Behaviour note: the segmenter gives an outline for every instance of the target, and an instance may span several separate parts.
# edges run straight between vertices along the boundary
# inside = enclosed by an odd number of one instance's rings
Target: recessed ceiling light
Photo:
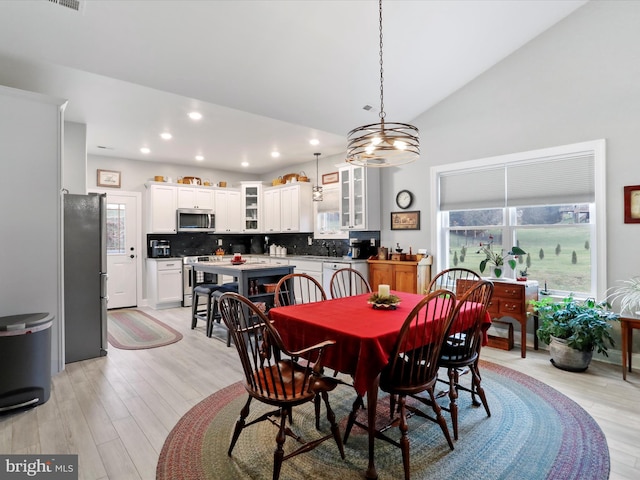
[[[172,138],[172,134],[168,132],[164,132],[160,134],[161,138],[165,140],[170,140]]]
[[[309,142],[310,144],[315,146],[318,145],[319,145],[320,141],[317,139],[311,139]]]
[[[249,163],[245,161],[244,160],[241,164],[241,166],[246,168],[247,167],[249,166]]]
[[[272,153],[271,151],[271,155],[273,158],[277,158],[280,157],[280,153],[277,151],[273,151]]]
[[[187,115],[193,120],[199,120],[202,118],[202,114],[194,111],[195,112],[191,112]]]
[[[141,149],[140,147],[140,152],[144,154],[149,154],[151,152],[150,148],[146,147],[142,147]]]
[[[204,156],[200,155],[196,155],[195,158],[195,160],[199,161],[203,161],[204,160]]]

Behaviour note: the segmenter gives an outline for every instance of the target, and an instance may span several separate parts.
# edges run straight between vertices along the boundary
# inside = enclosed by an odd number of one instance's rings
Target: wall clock
[[[401,190],[396,197],[396,203],[399,208],[406,209],[410,207],[412,203],[413,199],[413,195],[410,191],[406,190]]]

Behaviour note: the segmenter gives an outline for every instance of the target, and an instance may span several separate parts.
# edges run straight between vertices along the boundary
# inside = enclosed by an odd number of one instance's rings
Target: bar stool
[[[194,287],[194,294],[192,302],[192,320],[191,329],[195,329],[198,320],[204,320],[206,323],[206,332],[209,337],[209,332],[212,328],[213,314],[214,316],[212,296],[222,285],[216,284],[202,284]],[[199,302],[200,298],[206,300],[206,309],[199,308]]]
[[[221,324],[221,315],[219,314],[218,303],[220,298],[224,293],[231,292],[238,293],[238,282],[230,282],[222,285],[217,289],[211,293],[212,313],[211,322],[207,324],[207,336],[211,337],[213,333],[213,322],[214,320]],[[227,347],[230,347],[231,341],[231,336],[229,331],[227,331]]]

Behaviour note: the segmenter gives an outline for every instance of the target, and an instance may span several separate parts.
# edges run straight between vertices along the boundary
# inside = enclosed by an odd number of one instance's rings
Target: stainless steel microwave
[[[214,211],[209,209],[177,209],[177,230],[180,232],[215,232],[215,218]]]

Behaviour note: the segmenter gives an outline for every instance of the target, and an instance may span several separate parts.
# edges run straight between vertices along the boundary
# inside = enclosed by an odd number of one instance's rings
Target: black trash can
[[[51,386],[51,328],[54,316],[48,313],[33,313],[0,317],[0,413],[15,409],[34,406],[44,403],[49,399]]]

